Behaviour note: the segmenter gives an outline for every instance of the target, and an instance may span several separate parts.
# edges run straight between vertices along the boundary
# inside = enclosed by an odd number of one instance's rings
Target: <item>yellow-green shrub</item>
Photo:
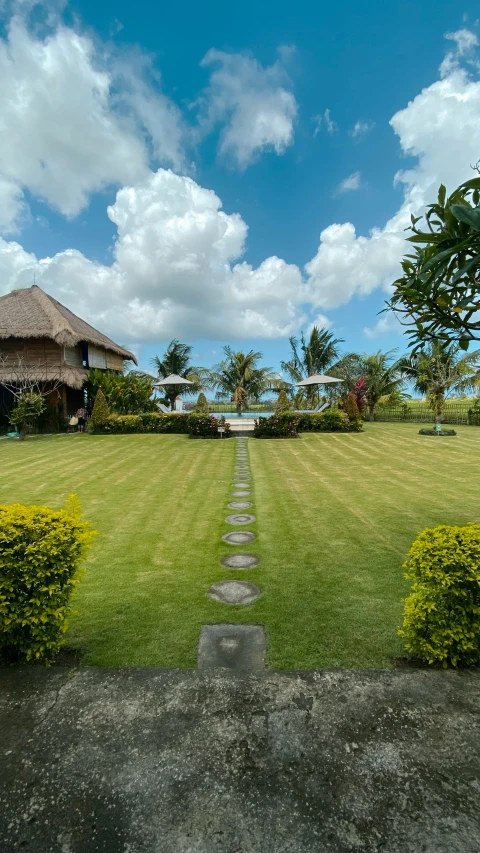
[[[69,601],[74,585],[78,583],[77,569],[94,534],[87,522],[82,519],[77,496],[69,496],[65,509],[55,510],[42,506],[0,505],[0,656],[8,662],[25,661],[50,662],[58,651],[62,635],[67,627],[66,618],[70,608]]]
[[[442,525],[432,529],[425,529],[413,543],[404,566],[407,578],[412,580],[412,592],[405,601],[403,628],[398,633],[406,639],[406,649],[413,655],[431,664],[440,662],[444,665],[478,665],[480,661],[480,524],[470,524],[462,527]]]

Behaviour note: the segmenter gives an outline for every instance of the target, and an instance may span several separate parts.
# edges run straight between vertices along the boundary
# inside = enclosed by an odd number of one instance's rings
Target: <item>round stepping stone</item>
[[[247,509],[251,507],[252,507],[253,503],[248,501],[234,501],[228,504],[228,508],[233,509]]]
[[[252,492],[248,491],[232,491],[232,497],[238,498],[239,497],[250,497]]]
[[[251,514],[242,514],[234,514],[227,516],[225,520],[228,524],[235,525],[242,525],[250,523],[256,521],[256,517]]]
[[[252,532],[242,531],[236,531],[222,535],[222,540],[229,544],[236,545],[246,544],[255,540],[256,538],[256,534]]]
[[[234,555],[227,556],[221,559],[221,564],[226,567],[234,569],[248,569],[253,568],[258,565],[259,561],[258,557],[252,554],[232,554]]]
[[[251,481],[251,477],[248,475],[236,475],[234,478],[234,483],[248,483]]]
[[[231,581],[221,581],[214,584],[209,588],[208,593],[209,597],[217,601],[229,604],[238,605],[247,605],[255,601],[261,595],[261,591],[257,585],[249,582],[229,580]]]
[[[248,465],[244,465],[240,466],[235,466],[234,471],[237,473],[249,473],[249,469],[250,470]]]

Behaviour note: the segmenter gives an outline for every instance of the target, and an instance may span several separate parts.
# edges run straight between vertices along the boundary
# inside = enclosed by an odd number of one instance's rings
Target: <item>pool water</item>
[[[224,412],[226,413],[216,412],[212,413],[215,418],[220,418],[225,417],[226,420],[239,419],[243,419],[265,417],[270,417],[274,412],[259,412],[249,411],[239,415],[235,412]]]

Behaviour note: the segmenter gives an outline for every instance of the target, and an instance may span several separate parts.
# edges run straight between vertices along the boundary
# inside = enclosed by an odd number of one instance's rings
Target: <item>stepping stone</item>
[[[250,497],[252,492],[248,491],[232,491],[232,497]]]
[[[251,514],[234,514],[226,517],[225,521],[229,524],[234,525],[242,525],[255,522],[257,517]]]
[[[234,580],[236,581],[223,581],[213,584],[209,589],[207,594],[213,599],[227,604],[240,605],[247,605],[252,603],[260,596],[261,592],[258,586],[252,583]]]
[[[238,671],[261,670],[265,668],[266,645],[265,632],[263,626],[257,625],[219,625],[204,625],[201,629],[198,648],[197,667],[201,669],[220,667]]]
[[[236,466],[235,465],[234,470],[236,474],[249,473],[250,471],[249,466],[244,465],[246,466]]]
[[[220,561],[223,566],[234,569],[249,569],[253,568],[259,564],[259,558],[252,554],[235,554],[222,558]]]
[[[235,531],[223,535],[222,540],[228,543],[233,545],[246,544],[255,540],[256,538],[256,534],[252,532],[242,531]]]
[[[233,509],[247,509],[253,506],[253,503],[248,501],[234,501],[227,504],[228,508]]]

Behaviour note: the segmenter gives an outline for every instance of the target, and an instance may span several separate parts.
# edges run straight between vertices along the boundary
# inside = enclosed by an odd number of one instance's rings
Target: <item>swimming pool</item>
[[[218,412],[210,413],[216,418],[220,418],[224,417],[228,421],[234,419],[252,419],[262,417],[270,417],[274,412],[259,412],[249,411],[243,413],[240,415],[235,412],[223,412],[225,413]]]

